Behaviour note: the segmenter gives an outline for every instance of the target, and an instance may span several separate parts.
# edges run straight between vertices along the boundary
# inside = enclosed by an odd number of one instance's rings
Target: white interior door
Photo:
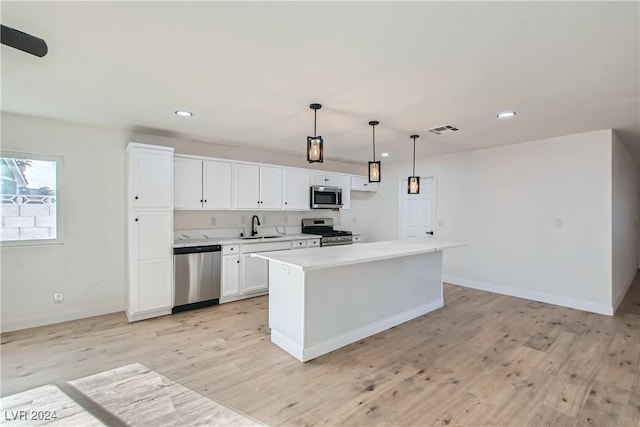
[[[420,178],[420,194],[407,194],[407,181],[403,180],[401,189],[402,193],[401,212],[400,216],[401,222],[400,238],[404,239],[409,238],[432,238],[435,227],[436,198],[435,191],[435,177]]]

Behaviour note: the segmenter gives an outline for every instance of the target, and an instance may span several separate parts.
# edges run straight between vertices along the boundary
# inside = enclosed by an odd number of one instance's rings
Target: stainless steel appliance
[[[207,245],[194,247],[174,248],[174,307],[172,312],[176,312],[218,304],[221,290],[221,245]]]
[[[340,187],[322,186],[311,186],[310,191],[310,209],[339,209],[342,205],[342,190]]]
[[[333,225],[333,219],[329,218],[312,218],[310,219],[302,219],[302,233],[320,235],[321,236],[321,246],[349,245],[353,243],[353,239],[352,232],[348,231],[334,230]]]

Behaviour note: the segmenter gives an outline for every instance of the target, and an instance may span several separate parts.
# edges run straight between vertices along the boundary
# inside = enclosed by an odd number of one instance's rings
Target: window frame
[[[56,162],[56,187],[55,191],[56,205],[56,238],[43,238],[19,240],[0,240],[0,247],[50,246],[51,245],[60,245],[64,244],[64,214],[63,207],[64,205],[63,188],[64,157],[60,155],[29,153],[7,150],[0,150],[0,157],[7,158],[30,160]]]

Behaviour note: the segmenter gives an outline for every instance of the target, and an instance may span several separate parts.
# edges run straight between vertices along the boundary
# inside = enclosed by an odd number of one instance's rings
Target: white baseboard
[[[304,348],[290,341],[291,344],[296,347],[293,352],[284,347],[282,347],[300,360],[305,362],[360,340],[391,328],[437,309],[443,307],[444,301],[442,298],[432,302],[403,312],[367,325],[318,344]],[[272,332],[272,342],[273,340],[273,330]]]
[[[118,312],[122,312],[122,307],[115,309],[114,308],[101,310],[91,309],[78,309],[61,312],[49,313],[12,320],[2,320],[0,332],[8,332],[48,325],[86,318],[114,313]]]
[[[448,275],[443,275],[444,282],[471,288],[515,297],[547,303],[570,308],[611,316],[614,314],[614,307],[604,304],[599,304],[587,301],[564,297],[551,294],[523,289],[507,287]]]
[[[271,330],[271,341],[283,349],[294,357],[302,362],[306,361],[303,357],[303,349],[301,345],[291,340],[285,336],[274,330]]]
[[[613,306],[613,310],[615,314],[615,312],[621,303],[624,298],[624,297],[634,281],[636,275],[635,271],[630,277],[628,280],[626,285],[624,289],[615,299]]]
[[[172,309],[170,306],[169,308],[165,308],[153,310],[146,311],[137,313],[129,313],[129,310],[125,311],[129,322],[133,322],[147,319],[161,316],[166,315],[172,314]]]

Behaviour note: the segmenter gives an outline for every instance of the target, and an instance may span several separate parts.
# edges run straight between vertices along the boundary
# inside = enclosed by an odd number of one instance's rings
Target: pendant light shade
[[[368,169],[369,173],[368,174],[369,182],[380,182],[381,178],[381,162],[375,160],[375,126],[380,123],[377,121],[370,121],[369,124],[372,128],[373,136],[373,161],[368,162]]]
[[[419,194],[420,186],[420,180],[419,176],[415,176],[415,146],[416,140],[420,135],[410,135],[413,140],[413,163],[412,176],[408,176],[408,194]]]
[[[307,139],[307,159],[309,163],[316,163],[314,162],[323,163],[323,140],[321,136],[317,136],[316,131],[317,114],[317,110],[323,108],[321,104],[314,103],[310,105],[310,108],[314,110],[314,137],[308,136]]]

